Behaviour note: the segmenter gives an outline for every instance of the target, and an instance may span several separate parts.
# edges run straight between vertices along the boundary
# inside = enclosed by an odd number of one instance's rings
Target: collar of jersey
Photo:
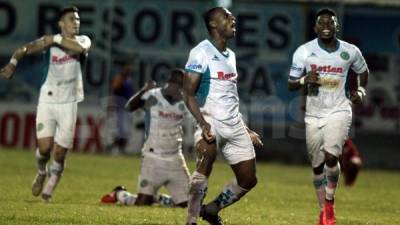
[[[213,40],[207,39],[219,53],[226,58],[230,57],[229,56],[229,52],[227,49],[225,52],[221,52],[216,46],[217,45],[215,45]]]
[[[338,39],[334,39],[336,40],[336,44],[335,49],[331,49],[325,48],[321,42],[322,41],[318,38],[317,37],[318,42],[318,46],[322,49],[329,53],[332,53],[338,50],[340,46],[340,41],[339,43]]]

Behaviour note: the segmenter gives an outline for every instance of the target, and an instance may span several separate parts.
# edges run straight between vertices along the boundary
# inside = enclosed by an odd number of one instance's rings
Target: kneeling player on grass
[[[189,173],[182,152],[182,123],[184,118],[187,113],[182,97],[182,82],[184,71],[180,69],[174,69],[171,73],[170,77],[165,86],[161,88],[155,88],[155,81],[147,82],[145,86],[136,94],[130,99],[126,105],[126,109],[131,112],[141,107],[145,108],[145,138],[146,140],[142,149],[142,161],[140,175],[138,179],[139,193],[137,196],[130,194],[124,187],[120,186],[116,187],[113,191],[102,198],[102,202],[107,203],[113,203],[120,202],[126,205],[150,205],[157,202],[163,205],[186,207],[188,198]],[[157,193],[163,184],[172,196],[162,195],[157,198]]]

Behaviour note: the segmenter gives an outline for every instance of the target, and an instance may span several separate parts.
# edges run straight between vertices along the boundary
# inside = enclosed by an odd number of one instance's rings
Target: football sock
[[[121,190],[123,191],[119,191],[116,193],[116,197],[118,201],[125,205],[132,206],[134,205],[137,198],[137,195],[134,195],[126,191]]]
[[[324,171],[323,173],[319,174],[318,175],[313,173],[313,184],[315,189],[319,204],[320,208],[322,209],[324,205],[326,195],[326,191],[325,189],[327,184],[327,180]]]
[[[206,176],[196,171],[192,174],[191,179],[189,193],[188,207],[187,222],[188,224],[195,223],[196,223],[198,217],[200,213],[200,211],[202,204],[207,192],[207,189],[208,181]]]
[[[156,202],[165,207],[174,207],[175,205],[174,200],[173,202],[172,197],[166,194],[160,194],[156,197],[155,202]]]
[[[206,205],[206,211],[211,214],[216,214],[222,209],[232,204],[237,201],[249,191],[249,190],[243,188],[238,185],[236,179],[232,181],[224,187],[223,191],[217,196],[217,198],[210,203]]]
[[[56,186],[61,178],[64,168],[64,163],[53,161],[50,171],[50,177],[43,191],[43,194],[52,195],[52,193],[56,187]]]
[[[338,182],[340,174],[340,166],[338,162],[337,165],[333,167],[327,167],[329,166],[325,165],[326,176],[327,178],[326,193],[326,199],[331,201],[334,200],[335,194],[337,187]]]
[[[42,175],[46,174],[46,167],[47,163],[50,158],[50,153],[42,155],[39,150],[37,147],[35,156],[36,158],[38,170],[38,173]]]

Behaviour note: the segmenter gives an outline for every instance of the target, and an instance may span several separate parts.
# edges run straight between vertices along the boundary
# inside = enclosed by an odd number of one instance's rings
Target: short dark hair
[[[59,13],[58,18],[58,20],[61,20],[64,15],[70,12],[74,12],[79,13],[79,9],[75,6],[69,6],[71,7],[66,7],[62,9]]]
[[[185,71],[183,69],[179,68],[174,68],[171,72],[169,77],[168,82],[180,84],[182,84],[183,77],[185,73]]]
[[[333,9],[329,8],[323,8],[319,10],[318,10],[316,14],[316,18],[318,18],[320,15],[325,14],[329,14],[329,15],[337,17],[336,13]]]
[[[208,10],[208,11],[203,14],[203,19],[205,23],[207,29],[210,34],[211,27],[210,29],[209,24],[209,23],[212,19],[215,13],[219,10],[224,9],[221,7],[215,7]]]

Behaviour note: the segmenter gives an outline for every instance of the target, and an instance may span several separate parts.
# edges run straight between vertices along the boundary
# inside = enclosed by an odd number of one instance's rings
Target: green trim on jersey
[[[209,67],[207,67],[206,71],[202,74],[201,75],[201,79],[199,87],[196,93],[196,99],[200,107],[204,105],[208,96],[210,88],[211,76]]]
[[[43,55],[44,60],[43,65],[41,77],[42,77],[40,84],[41,87],[45,82],[47,78],[49,70],[50,62],[50,49],[51,48],[47,49]]]
[[[336,39],[336,44],[335,49],[331,49],[325,48],[321,42],[321,41],[318,37],[318,46],[322,49],[329,53],[332,53],[338,50],[340,46],[340,44],[339,40]]]
[[[350,76],[348,71],[347,75],[344,88],[345,88],[345,95],[349,100],[351,99],[350,86],[349,84]]]

